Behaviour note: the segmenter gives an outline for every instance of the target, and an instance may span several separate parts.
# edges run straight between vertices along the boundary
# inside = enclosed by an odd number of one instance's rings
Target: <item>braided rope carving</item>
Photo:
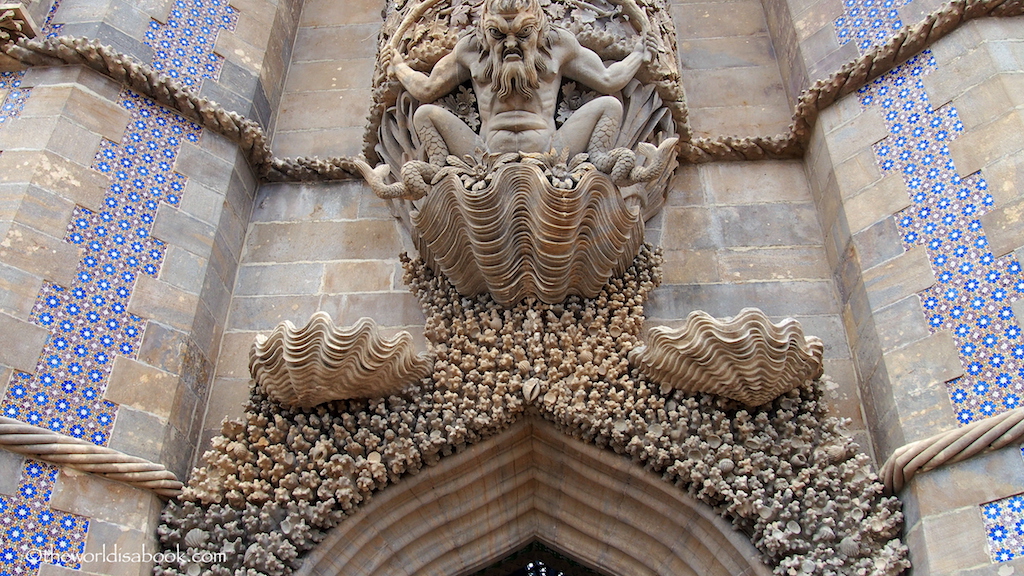
[[[62,36],[43,39],[24,39],[2,46],[3,52],[27,65],[51,65],[74,64],[86,66],[148,97],[238,144],[249,162],[260,178],[271,181],[333,180],[359,175],[351,158],[341,157],[325,159],[314,158],[284,159],[274,157],[270,149],[267,137],[259,124],[198,95],[179,83],[132,58],[94,40]]]
[[[277,158],[272,155],[266,135],[257,123],[200,96],[168,77],[108,46],[83,38],[59,37],[44,39],[23,39],[0,47],[3,52],[27,65],[77,64],[86,66],[147,96],[237,143],[260,178],[267,181],[318,181],[343,179],[360,176],[353,157],[336,157],[321,159],[317,157]],[[897,66],[969,20],[987,16],[1008,17],[1024,14],[1024,0],[954,0],[914,25],[905,26],[888,41],[843,66],[829,77],[816,82],[799,96],[788,132],[772,136],[701,138],[679,142],[679,159],[690,163],[774,159],[792,159],[802,157],[819,113],[841,97],[853,92]],[[683,133],[689,133],[684,110],[676,120],[681,120]]]
[[[693,163],[700,163],[728,160],[790,159],[802,157],[819,113],[840,98],[857,90],[899,65],[971,19],[988,16],[1006,17],[1024,14],[1024,0],[955,0],[930,14],[917,24],[905,26],[884,44],[876,47],[843,66],[829,77],[816,82],[799,96],[788,132],[770,137],[726,137],[714,139],[696,139],[690,142],[680,142],[680,159]]]
[[[100,475],[107,478],[151,491],[168,498],[177,497],[181,492],[183,485],[174,474],[162,465],[106,447],[98,446],[86,441],[60,434],[6,417],[0,417],[0,445],[8,450],[52,463],[72,467],[81,471]]]
[[[1024,408],[1018,408],[999,415],[972,423],[966,426],[933,436],[929,438],[908,444],[896,450],[883,465],[880,474],[888,495],[898,493],[916,474],[929,471],[943,465],[959,462],[988,451],[996,450],[1020,441],[1024,436]]]

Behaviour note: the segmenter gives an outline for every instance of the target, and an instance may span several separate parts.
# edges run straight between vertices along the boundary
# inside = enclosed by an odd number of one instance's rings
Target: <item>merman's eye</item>
[[[498,29],[493,27],[489,28],[489,32],[493,38],[500,40],[504,38],[505,35]]]
[[[533,33],[534,29],[532,26],[528,26],[519,31],[518,36],[521,38],[528,38]]]

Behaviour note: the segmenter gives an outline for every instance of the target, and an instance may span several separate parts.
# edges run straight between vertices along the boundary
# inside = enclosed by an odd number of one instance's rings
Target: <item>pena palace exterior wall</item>
[[[401,225],[362,182],[260,184],[235,143],[82,66],[37,66],[0,75],[0,410],[8,417],[162,464],[184,480],[224,418],[240,417],[249,391],[248,350],[254,336],[288,319],[298,325],[323,309],[341,326],[367,315],[390,331],[409,330],[422,342],[423,312],[403,282],[399,253],[414,251]],[[648,223],[647,238],[665,250],[664,281],[646,309],[649,322],[678,326],[693,309],[724,318],[754,305],[776,320],[791,316],[824,342],[830,406],[879,466],[900,446],[1020,407],[1024,401],[1024,272],[1024,24],[1019,17],[973,19],[887,75],[821,111],[804,159],[681,165],[663,211]],[[84,36],[112,46],[263,126],[278,157],[355,155],[361,150],[383,2],[378,0],[32,0],[24,6],[43,34]],[[799,92],[940,6],[932,0],[673,0],[685,94],[695,136],[770,135],[786,131]],[[156,550],[155,529],[163,501],[149,491],[0,450],[0,572],[11,574],[150,574],[152,565],[101,560],[66,566],[30,559],[29,548],[79,552]],[[1024,458],[1017,444],[918,475],[901,492],[914,574],[1012,574],[1024,569]]]

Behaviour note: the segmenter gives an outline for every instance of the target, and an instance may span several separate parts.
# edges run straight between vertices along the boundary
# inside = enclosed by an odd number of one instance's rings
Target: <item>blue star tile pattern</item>
[[[844,44],[850,41],[855,41],[859,50],[863,52],[875,45],[882,44],[903,25],[898,12],[898,8],[908,4],[910,0],[844,0],[844,14],[835,20],[834,24],[840,44]]]
[[[1024,556],[1024,493],[981,505],[983,522],[988,542],[988,547],[990,556],[994,562],[1005,562],[1019,557]]]
[[[89,521],[83,517],[51,509],[49,505],[53,488],[59,469],[54,466],[32,460],[27,460],[17,492],[14,496],[0,496],[0,576],[12,576],[36,573],[43,562],[75,569],[81,568],[77,558],[83,553]]]
[[[953,106],[932,109],[921,79],[935,67],[934,59],[927,50],[860,91],[861,104],[879,109],[889,130],[889,136],[873,148],[883,171],[901,174],[909,189],[912,205],[895,216],[906,248],[923,245],[928,251],[937,284],[919,294],[931,329],[952,332],[966,375],[948,383],[950,397],[961,426],[1020,406],[1024,393],[1024,340],[1010,304],[1024,293],[1024,276],[1014,255],[997,258],[991,253],[979,217],[990,209],[994,201],[981,174],[959,177],[947,145],[964,129]]]
[[[873,148],[883,172],[898,172],[906,183],[913,203],[895,216],[906,248],[925,246],[938,282],[919,294],[931,331],[946,330],[952,334],[966,375],[946,383],[960,426],[1022,406],[1024,395],[1024,339],[1010,304],[1024,294],[1024,279],[1020,264],[1012,254],[997,258],[991,252],[979,217],[991,208],[994,200],[981,173],[959,177],[947,145],[964,129],[953,106],[934,109],[929,102],[921,78],[935,69],[935,60],[927,49],[859,91],[861,104],[880,110],[890,134]],[[884,41],[903,25],[896,10],[904,0],[845,0],[846,14],[834,21],[841,44],[855,39],[861,53]],[[1024,494],[981,505],[991,561],[1006,562],[1024,554]]]
[[[202,129],[127,89],[120,96],[119,104],[130,112],[131,119],[121,143],[103,141],[91,167],[111,178],[102,209],[95,212],[77,207],[67,228],[65,241],[82,247],[84,253],[70,287],[44,283],[29,319],[51,331],[34,374],[15,373],[0,404],[0,412],[8,416],[99,444],[108,443],[118,405],[102,399],[115,356],[136,357],[146,321],[126,311],[131,292],[140,275],[157,276],[164,254],[164,243],[149,236],[159,203],[179,204],[186,180],[172,169],[182,143],[198,141]],[[43,561],[79,569],[77,555],[82,554],[89,520],[50,509],[48,505],[58,468],[29,460],[23,470],[24,479],[16,497],[0,497],[0,576],[35,574]],[[218,78],[222,59],[211,52],[216,34],[220,29],[233,28],[237,13],[219,0],[177,1],[168,23],[150,29],[155,51],[168,49],[156,67],[195,89],[202,78]],[[0,125],[19,114],[30,91],[21,87],[22,73],[0,74],[0,91],[6,91],[6,99],[0,105]],[[52,23],[59,4],[53,4],[42,33],[53,36],[61,27]]]
[[[153,68],[181,82],[187,87],[198,89],[202,78],[218,78],[223,60],[213,52],[217,32],[222,29],[233,30],[237,21],[237,12],[224,0],[175,0],[166,24],[152,21],[145,35],[145,43],[154,50]]]
[[[932,108],[921,79],[935,68],[934,57],[926,50],[859,91],[862,105],[880,110],[890,135],[874,147],[877,160],[884,172],[898,172],[907,184],[913,205],[895,216],[906,248],[926,246],[938,282],[920,295],[930,329],[951,331],[966,375],[948,383],[948,391],[960,426],[1019,407],[1024,399],[1024,340],[1010,304],[1024,293],[1024,280],[1020,265],[1012,254],[997,259],[990,251],[979,217],[991,208],[993,199],[981,174],[959,177],[947,146],[963,129],[954,107]],[[846,13],[836,21],[837,33],[845,42],[856,38],[861,52],[883,42],[902,25],[894,6],[872,0],[846,0]],[[860,27],[855,34],[850,27]]]
[[[52,331],[33,375],[17,373],[0,405],[4,415],[102,445],[108,441],[117,406],[102,399],[115,355],[135,357],[141,340],[144,321],[126,310],[133,286],[140,275],[156,276],[164,255],[164,243],[149,236],[159,202],[178,205],[186,179],[173,171],[173,162],[183,142],[198,142],[199,127],[131,92],[125,91],[118,103],[132,114],[122,143],[103,142],[92,168],[110,176],[111,181],[102,211],[96,212],[77,207],[64,240],[83,248],[85,254],[69,287],[45,283],[34,307],[32,321]]]
[[[0,72],[0,94],[2,94],[2,99],[0,99],[0,126],[5,125],[8,120],[18,117],[22,111],[27,99],[30,95],[31,91],[27,88],[22,88],[22,83],[26,71],[17,71],[15,72]]]
[[[48,12],[40,33],[47,38],[51,38],[59,36],[62,28],[63,28],[63,24],[54,24],[54,18],[61,4],[61,0],[58,0],[53,3]]]

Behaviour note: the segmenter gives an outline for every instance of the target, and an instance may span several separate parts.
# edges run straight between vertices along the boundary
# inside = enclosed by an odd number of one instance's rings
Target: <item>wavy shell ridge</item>
[[[643,223],[638,209],[628,207],[615,186],[606,176],[594,170],[584,172],[576,186],[570,189],[555,188],[537,166],[517,163],[502,166],[496,170],[488,186],[476,191],[466,189],[456,176],[449,174],[439,179],[411,219],[418,232],[418,248],[432,267],[446,275],[461,294],[469,296],[490,292],[500,304],[509,305],[531,296],[547,303],[561,302],[570,295],[594,297],[612,274],[626,270],[643,241]]]
[[[250,350],[249,368],[253,379],[270,398],[286,406],[308,407],[335,400],[387,396],[429,375],[434,363],[428,355],[414,353],[411,334],[402,331],[393,338],[382,338],[375,321],[362,317],[353,327],[337,328],[328,314],[317,311],[305,326],[298,328],[289,321],[282,322],[267,336],[258,336]]]
[[[691,312],[682,328],[654,327],[649,331],[647,344],[631,352],[630,359],[649,378],[665,386],[692,392],[704,392],[724,396],[751,406],[761,405],[822,374],[823,343],[817,337],[805,336],[798,321],[788,318],[775,325],[757,308],[745,308],[736,317],[720,321],[701,311]]]

